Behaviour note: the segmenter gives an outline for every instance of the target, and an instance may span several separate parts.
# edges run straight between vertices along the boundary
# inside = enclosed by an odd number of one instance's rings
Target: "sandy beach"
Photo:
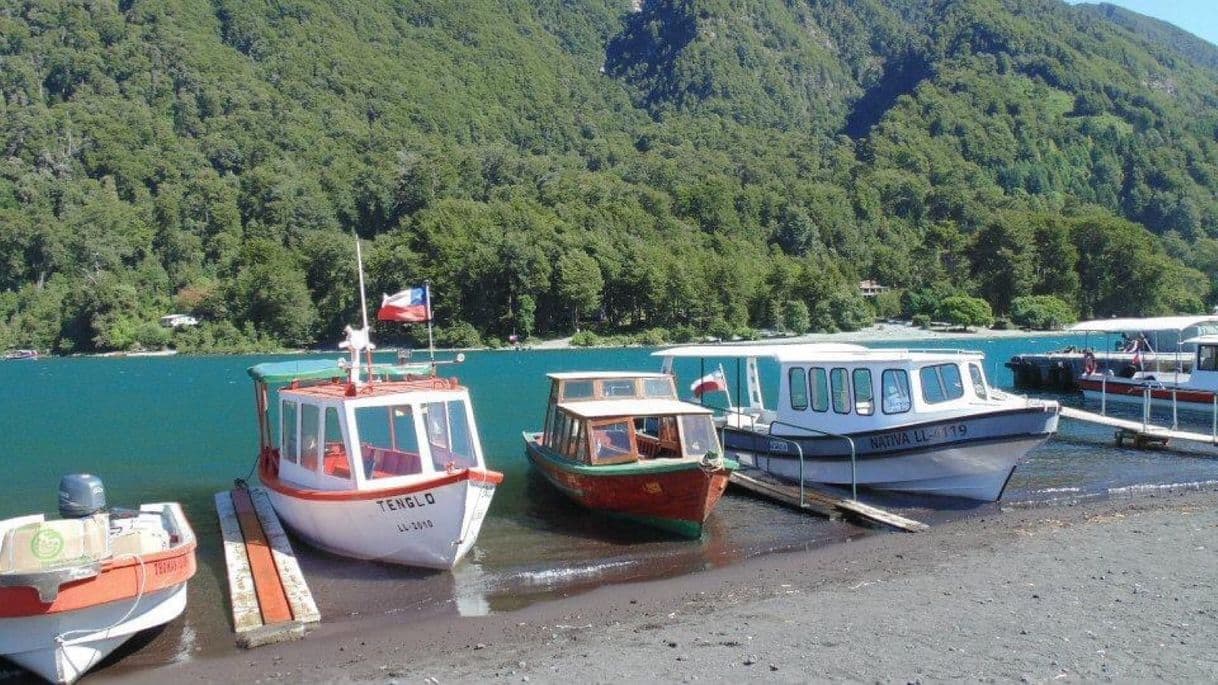
[[[406,682],[502,681],[507,682],[725,681],[742,679],[901,682],[956,680],[1049,681],[1146,680],[1193,681],[1218,679],[1218,592],[1218,511],[1213,490],[1145,493],[1065,505],[1019,507],[943,524],[924,534],[876,533],[816,550],[763,556],[732,566],[661,581],[612,586],[510,612],[475,618],[446,617],[420,623],[382,618],[356,623],[324,623],[302,641],[144,670],[104,669],[90,677],[93,682]]]

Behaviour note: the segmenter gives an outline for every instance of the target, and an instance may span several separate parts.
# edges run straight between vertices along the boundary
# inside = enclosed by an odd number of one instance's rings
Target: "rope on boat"
[[[713,452],[709,452],[704,455],[698,465],[706,474],[710,475],[724,468],[725,462],[724,457],[720,454]]]
[[[82,673],[93,666],[93,663],[86,664],[83,668],[72,662],[69,653],[62,649],[73,635],[84,634],[107,633],[106,637],[110,637],[108,633],[126,622],[134,613],[140,604],[146,588],[147,575],[145,561],[141,555],[133,553],[117,555],[116,559],[127,557],[132,557],[138,562],[140,570],[139,582],[134,602],[123,616],[104,628],[68,630],[55,636],[56,645],[62,650],[63,658],[69,662],[78,673]]]

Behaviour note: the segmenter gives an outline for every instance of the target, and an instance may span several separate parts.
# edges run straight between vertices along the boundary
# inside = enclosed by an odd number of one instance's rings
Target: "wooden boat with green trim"
[[[703,525],[727,486],[735,462],[725,459],[712,421],[712,412],[706,407],[677,400],[671,375],[656,373],[590,372],[548,374],[552,384],[544,431],[523,434],[529,460],[555,488],[587,508],[690,537],[700,537]]]

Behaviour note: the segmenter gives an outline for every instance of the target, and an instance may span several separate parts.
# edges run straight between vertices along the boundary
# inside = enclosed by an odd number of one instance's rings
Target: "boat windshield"
[[[711,452],[718,453],[719,448],[714,426],[710,417],[706,415],[682,415],[680,419],[684,452],[685,456],[694,457],[702,457]]]
[[[477,466],[477,458],[474,450],[472,434],[465,403],[459,399],[446,402],[433,402],[425,405],[425,422],[433,466],[438,471],[454,468],[469,468]]]
[[[410,404],[397,406],[361,407],[355,410],[356,423],[365,478],[376,479],[419,474],[423,471],[414,419],[415,410]]]

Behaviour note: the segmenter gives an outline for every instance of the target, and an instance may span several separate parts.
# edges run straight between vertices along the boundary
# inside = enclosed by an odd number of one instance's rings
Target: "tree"
[[[1075,321],[1076,315],[1070,306],[1059,298],[1049,295],[1041,296],[1027,296],[1015,298],[1012,302],[1010,311],[1011,321],[1019,326],[1039,330],[1055,330]]]
[[[943,300],[936,314],[939,319],[965,329],[975,326],[982,327],[990,325],[993,320],[993,313],[989,303],[981,299],[967,296],[952,296]]]
[[[806,303],[798,300],[787,301],[784,310],[784,319],[787,328],[797,335],[801,335],[808,332],[811,327],[811,322],[810,313]]]
[[[578,252],[568,252],[558,261],[558,293],[560,298],[571,313],[573,329],[579,331],[579,317],[593,313],[600,305],[604,283],[597,261],[586,254]]]

